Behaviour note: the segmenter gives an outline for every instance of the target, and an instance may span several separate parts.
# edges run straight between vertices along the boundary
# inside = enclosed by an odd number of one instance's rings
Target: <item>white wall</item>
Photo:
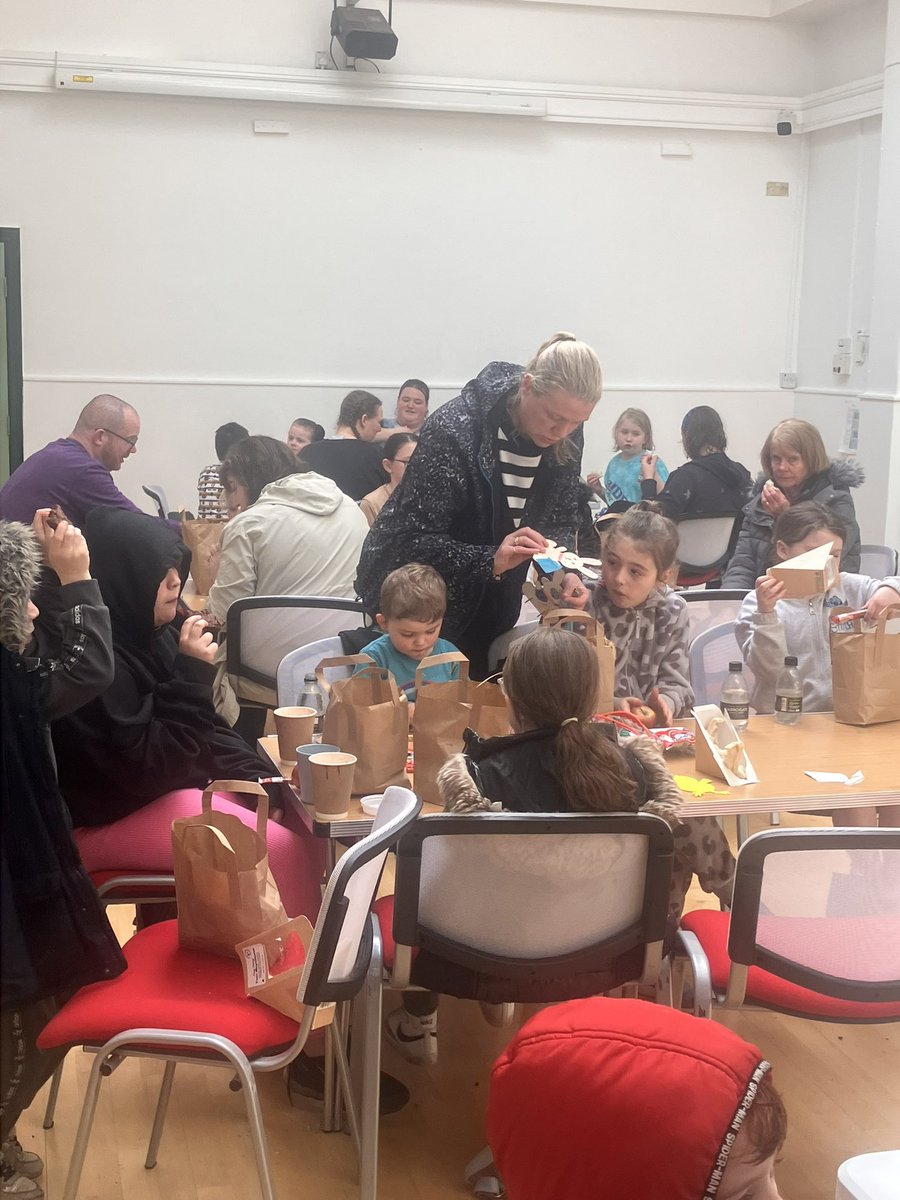
[[[767,429],[794,410],[794,394],[777,388],[778,372],[788,365],[804,175],[800,137],[581,125],[486,116],[339,109],[175,98],[1,92],[0,161],[18,164],[3,182],[1,222],[22,227],[26,390],[26,452],[69,430],[80,406],[97,391],[111,390],[136,403],[144,422],[139,457],[126,466],[120,482],[137,499],[141,481],[163,482],[173,502],[193,503],[196,473],[211,458],[212,430],[225,419],[280,436],[300,411],[331,424],[340,396],[352,386],[368,386],[387,397],[405,375],[422,375],[444,399],[492,357],[523,360],[550,331],[569,327],[596,346],[604,363],[608,393],[587,434],[590,465],[607,461],[609,425],[623,406],[636,403],[651,412],[663,456],[677,464],[680,415],[695,403],[713,403],[724,413],[734,453],[752,467]],[[399,71],[470,76],[797,94],[810,87],[814,72],[810,26],[738,19],[447,0],[398,5]],[[264,0],[249,23],[245,4],[118,6],[95,0],[78,7],[6,0],[3,35],[19,48],[308,65],[325,22],[317,4]],[[660,158],[659,142],[674,137],[693,144],[692,159]],[[288,121],[289,137],[254,137],[255,119]],[[822,194],[833,186],[827,135],[820,135]],[[766,198],[768,180],[788,181],[790,198]],[[831,298],[844,277],[810,284]],[[803,369],[819,352],[802,332]],[[880,0],[865,8],[876,26]]]

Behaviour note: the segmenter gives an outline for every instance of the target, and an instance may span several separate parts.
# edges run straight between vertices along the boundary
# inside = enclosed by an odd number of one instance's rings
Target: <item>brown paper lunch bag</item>
[[[226,522],[221,520],[203,520],[195,518],[186,518],[182,514],[181,523],[181,537],[183,542],[191,552],[191,575],[196,593],[207,596],[215,580],[215,573],[210,560],[219,546]]]
[[[288,921],[268,863],[266,836],[269,798],[261,785],[246,781],[222,780],[213,782],[203,791],[201,813],[172,821],[173,863],[177,898],[179,945],[234,958],[236,944]],[[235,815],[214,810],[212,803],[214,791],[247,794],[257,796],[257,829],[244,825]]]
[[[834,714],[838,722],[862,726],[900,720],[900,632],[887,632],[888,618],[885,613],[875,623],[875,628],[864,631],[858,620],[850,623],[855,627],[850,631],[831,631],[832,673]]]
[[[436,781],[437,773],[450,756],[463,750],[463,731],[471,721],[473,684],[469,677],[469,662],[460,651],[432,655],[421,661],[416,671],[416,698],[413,725],[415,791],[425,803],[441,804]],[[428,668],[451,662],[459,663],[459,678],[449,681],[428,681],[422,675]]]
[[[391,672],[375,663],[369,655],[360,654],[323,659],[318,666],[315,674],[328,699],[323,721],[322,740],[356,756],[357,762],[354,774],[354,794],[378,793],[391,785],[405,785],[409,732],[409,703],[399,690]],[[347,678],[329,681],[324,673],[331,667],[366,665],[366,669]]]
[[[572,631],[583,635],[594,646],[598,659],[600,674],[598,696],[595,712],[599,714],[614,711],[615,675],[616,653],[614,644],[606,637],[604,628],[591,614],[575,609],[555,609],[544,613],[541,617],[541,625],[553,627],[572,627]]]

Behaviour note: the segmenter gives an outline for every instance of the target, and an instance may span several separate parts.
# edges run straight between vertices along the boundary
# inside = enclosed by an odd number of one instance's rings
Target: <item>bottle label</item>
[[[723,703],[722,708],[725,714],[730,718],[732,722],[745,722],[749,721],[749,703]]]
[[[775,711],[783,713],[798,714],[802,712],[802,697],[782,694],[776,694],[775,701]]]

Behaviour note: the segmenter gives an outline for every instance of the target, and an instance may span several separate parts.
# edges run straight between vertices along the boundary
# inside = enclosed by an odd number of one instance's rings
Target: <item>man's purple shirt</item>
[[[65,437],[52,442],[26,459],[11,476],[0,491],[0,518],[31,524],[36,510],[58,504],[72,523],[83,527],[87,512],[97,506],[117,507],[136,512],[143,512],[117,488],[109,471],[99,462],[92,458],[81,444]]]

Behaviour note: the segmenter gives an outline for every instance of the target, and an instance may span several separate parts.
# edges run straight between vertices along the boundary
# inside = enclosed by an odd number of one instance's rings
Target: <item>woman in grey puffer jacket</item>
[[[789,419],[776,426],[767,437],[760,456],[764,473],[757,478],[751,498],[745,507],[742,527],[734,553],[724,574],[722,584],[724,588],[751,589],[770,564],[773,526],[776,518],[795,503],[811,500],[825,506],[841,519],[847,530],[840,566],[842,571],[857,573],[860,565],[860,534],[850,489],[861,485],[865,478],[863,468],[855,461],[829,460],[820,434],[814,426],[802,420]]]

